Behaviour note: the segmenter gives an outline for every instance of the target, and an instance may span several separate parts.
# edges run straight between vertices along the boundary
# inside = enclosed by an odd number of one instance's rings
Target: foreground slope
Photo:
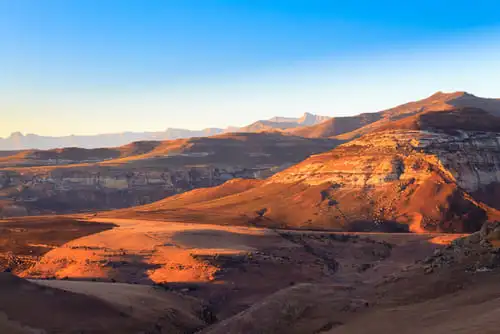
[[[32,282],[18,278],[8,273],[0,273],[0,332],[26,334],[39,333],[137,333],[143,331],[150,333],[193,333],[199,329],[206,326],[206,322],[199,316],[202,312],[202,303],[192,298],[187,298],[152,287],[122,284],[77,282],[53,281]]]
[[[253,188],[240,192],[234,184],[223,186],[235,188],[235,193],[213,199],[192,201],[193,197],[199,197],[200,193],[188,193],[180,197],[172,197],[149,205],[105,214],[111,216],[136,216],[178,220],[236,224],[253,224],[277,227],[308,228],[335,228],[351,230],[379,229],[396,230],[428,230],[464,232],[477,230],[484,221],[495,219],[498,215],[494,195],[488,195],[487,188],[495,188],[500,180],[500,119],[485,110],[473,108],[456,108],[451,110],[431,111],[417,114],[402,120],[391,122],[371,133],[338,147],[332,151],[316,155],[271,177]]]
[[[415,255],[423,245],[415,243],[402,243],[403,239],[416,241],[417,234],[393,235],[390,239],[391,255],[372,267],[366,266],[358,280],[350,278],[349,284],[338,284],[338,276],[345,274],[344,268],[338,271],[330,282],[298,284],[271,295],[229,319],[217,323],[201,332],[214,334],[259,333],[282,333],[379,334],[391,332],[410,334],[423,332],[432,334],[457,333],[497,333],[500,322],[500,290],[498,286],[500,260],[498,244],[498,224],[487,224],[478,232],[464,238],[458,238],[449,245],[435,249],[431,255],[409,263],[408,255]],[[401,254],[406,253],[406,263],[402,260]],[[390,269],[384,274],[384,267]]]
[[[72,228],[82,232],[80,236],[61,244],[62,239],[47,241],[47,237],[55,236],[53,222],[47,217],[43,223],[39,217],[24,217],[5,223],[7,227],[18,226],[11,234],[23,247],[12,248],[6,255],[32,264],[28,267],[11,260],[8,268],[22,277],[28,278],[37,284],[80,294],[87,294],[124,307],[138,299],[148,300],[133,307],[134,314],[145,312],[144,307],[156,310],[158,296],[149,289],[140,289],[133,286],[154,286],[187,297],[195,298],[194,305],[189,303],[190,298],[183,298],[176,304],[182,311],[184,302],[196,308],[196,300],[202,300],[209,308],[203,319],[225,319],[259,302],[267,296],[289,286],[305,282],[329,285],[354,285],[361,281],[378,279],[421,258],[432,254],[439,245],[429,242],[435,236],[411,234],[398,235],[378,234],[360,236],[331,233],[287,231],[277,231],[261,228],[179,223],[163,221],[146,221],[130,219],[79,218]],[[114,228],[85,235],[94,224],[96,229],[104,222],[114,222]],[[45,233],[30,233],[25,229],[37,221],[38,229],[45,227]],[[46,253],[33,253],[26,250],[45,245]],[[21,303],[27,303],[26,295],[17,294]],[[162,304],[169,308],[171,298],[167,298]],[[324,297],[330,296],[335,291],[329,291]],[[341,298],[344,303],[350,299]]]
[[[6,274],[0,275],[0,329],[29,334],[31,329],[44,329],[48,332],[71,333],[77,330],[81,333],[191,333],[201,329],[201,333],[311,333],[383,333],[393,329],[403,333],[415,333],[415,327],[430,333],[462,332],[494,333],[498,326],[499,295],[498,282],[500,261],[498,224],[484,225],[481,231],[447,245],[435,241],[444,235],[370,233],[362,234],[303,231],[284,231],[254,228],[112,219],[116,224],[115,231],[108,230],[74,240],[45,254],[30,271],[43,277],[43,272],[58,267],[58,272],[47,272],[48,277],[67,275],[63,280],[22,280]],[[185,274],[196,269],[195,263],[215,271],[209,280],[187,281]],[[155,286],[117,283],[146,276],[160,284]],[[89,273],[88,281],[82,281],[81,273]],[[15,220],[19,227],[23,226],[24,218]],[[174,253],[184,253],[189,262]],[[62,317],[48,316],[49,310]],[[168,275],[157,275],[168,270]]]

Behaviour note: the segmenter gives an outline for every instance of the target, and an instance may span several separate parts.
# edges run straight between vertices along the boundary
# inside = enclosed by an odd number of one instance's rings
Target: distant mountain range
[[[164,131],[150,132],[130,132],[90,135],[73,135],[57,137],[47,136],[42,136],[35,134],[27,134],[25,135],[20,132],[15,132],[6,138],[0,138],[0,150],[49,149],[68,147],[93,148],[114,147],[125,145],[134,141],[165,140],[210,136],[230,132],[254,132],[280,130],[284,130],[306,126],[313,126],[331,118],[329,117],[305,113],[302,117],[298,118],[284,117],[274,117],[268,120],[261,120],[245,127],[211,128],[200,130],[193,130],[172,128],[168,128]]]

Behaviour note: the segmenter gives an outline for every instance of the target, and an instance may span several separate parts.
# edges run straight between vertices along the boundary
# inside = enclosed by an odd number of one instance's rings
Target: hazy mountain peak
[[[19,131],[11,133],[9,137],[7,138],[14,139],[18,138],[22,138],[25,136],[20,132]]]
[[[289,117],[276,116],[268,120],[269,122],[280,123],[287,123],[296,122],[298,119],[299,118]]]
[[[308,112],[305,112],[302,117],[298,119],[298,123],[299,123],[306,126],[318,124],[331,118],[332,117],[326,116],[315,115]]]

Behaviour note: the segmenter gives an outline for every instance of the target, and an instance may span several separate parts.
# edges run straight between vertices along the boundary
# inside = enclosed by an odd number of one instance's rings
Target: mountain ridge
[[[482,98],[463,91],[459,91],[450,93],[446,93],[439,91],[426,98],[420,100],[408,102],[395,107],[372,113],[365,113],[353,116],[338,117],[334,117],[322,123],[307,127],[286,130],[286,132],[296,135],[306,137],[334,137],[340,140],[352,140],[372,131],[378,127],[383,127],[387,123],[402,118],[427,111],[448,110],[457,107],[474,107],[483,109],[487,112],[500,117],[500,99],[490,98]]]

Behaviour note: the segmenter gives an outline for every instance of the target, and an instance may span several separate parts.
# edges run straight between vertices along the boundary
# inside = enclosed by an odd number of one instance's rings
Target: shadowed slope
[[[3,272],[0,276],[0,312],[6,314],[9,319],[18,323],[22,326],[27,326],[31,328],[52,332],[69,333],[76,331],[98,333],[106,333],[112,329],[120,332],[131,333],[141,329],[140,324],[121,315],[120,311],[97,299],[82,295],[39,286]]]
[[[383,117],[378,113],[367,114],[369,113],[356,116],[340,117],[336,117],[316,125],[289,130],[287,132],[294,135],[312,138],[322,138],[333,137],[348,132],[353,131],[376,121]]]
[[[262,163],[280,163],[303,158],[312,153],[318,153],[335,147],[339,141],[331,139],[311,139],[277,133],[231,133],[208,137],[203,137],[162,141],[149,141],[135,142],[121,147],[96,149],[70,148],[57,149],[44,151],[31,150],[15,152],[5,152],[0,157],[0,165],[14,167],[45,165],[51,166],[42,168],[80,167],[94,165],[110,165],[135,162],[134,161],[146,163],[146,159],[164,158],[169,157],[173,160],[187,160],[186,157],[198,158],[197,163],[217,162],[221,163],[250,164],[257,160],[262,160]],[[294,150],[286,150],[292,146]]]
[[[150,333],[193,333],[207,324],[200,317],[202,311],[202,304],[194,298],[188,298],[150,287],[121,284],[79,282],[57,281],[49,281],[31,282],[6,273],[0,273],[0,329],[5,328],[16,330],[4,333],[37,333],[41,331],[49,333],[138,333],[144,331]],[[3,320],[1,315],[5,316],[7,320]]]
[[[375,131],[398,130],[424,130],[428,131],[437,130],[457,134],[457,131],[472,131],[495,132],[500,132],[500,118],[489,113],[482,109],[470,107],[461,107],[459,108],[443,111],[431,111],[425,112],[396,121],[387,124],[376,129]]]

